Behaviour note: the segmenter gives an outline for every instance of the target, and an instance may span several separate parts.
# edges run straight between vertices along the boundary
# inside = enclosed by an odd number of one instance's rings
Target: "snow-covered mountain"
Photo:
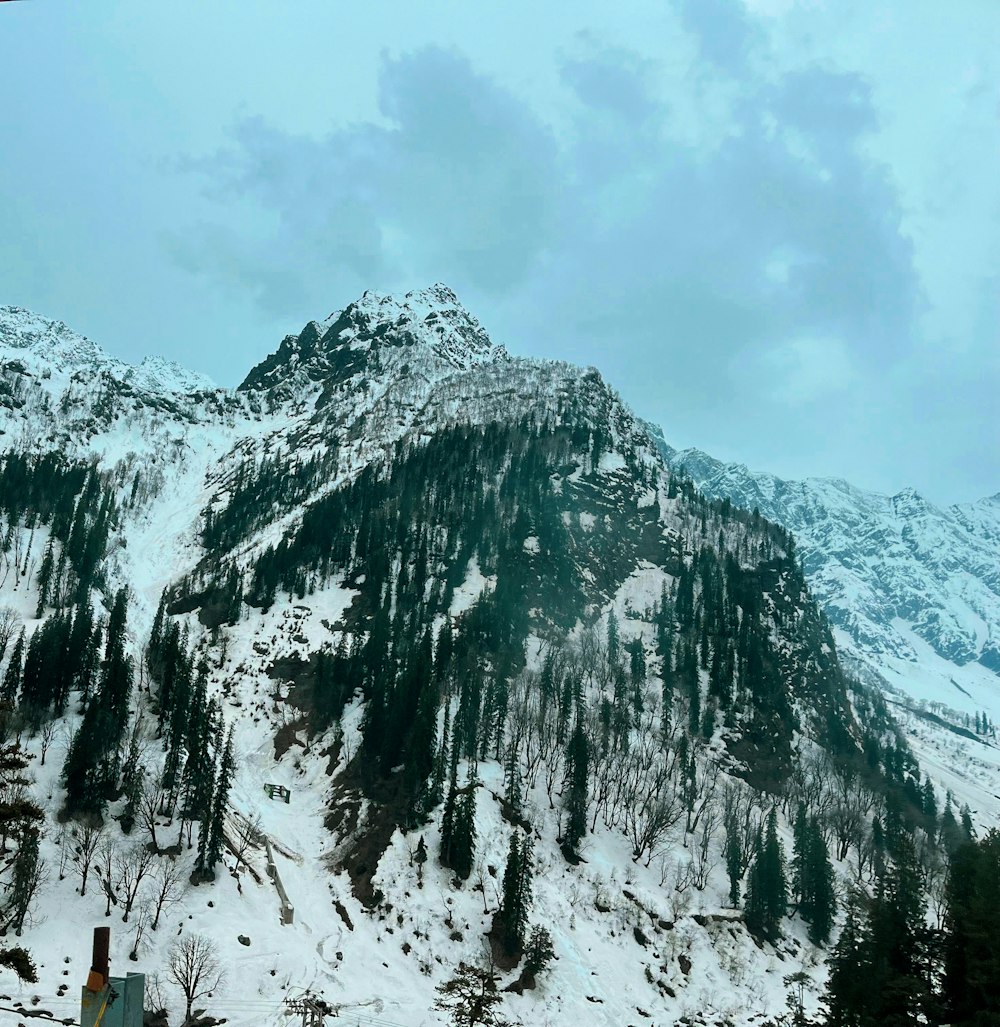
[[[25,731],[35,789],[49,814],[41,850],[51,870],[23,939],[39,961],[41,984],[8,993],[64,1016],[73,1012],[63,971],[83,972],[89,927],[122,899],[117,867],[138,842],[190,875],[208,825],[176,799],[160,798],[148,823],[131,823],[129,787],[173,788],[201,744],[220,766],[223,728],[204,741],[205,697],[232,728],[236,762],[223,825],[227,849],[212,884],[186,885],[168,908],[166,930],[112,911],[114,971],[161,969],[173,939],[196,930],[212,939],[230,972],[210,1008],[245,1027],[283,1024],[282,1001],[310,989],[366,1024],[443,1024],[433,1000],[461,963],[507,958],[496,931],[510,835],[532,839],[534,876],[530,921],[551,931],[556,958],[532,989],[514,968],[499,971],[506,1015],[524,1024],[750,1023],[786,1008],[785,975],[804,969],[807,1007],[815,1008],[825,971],[802,917],[786,918],[778,944],[757,944],[729,896],[735,834],[743,878],[767,811],[778,806],[785,845],[799,800],[823,806],[842,877],[870,877],[871,817],[891,802],[924,831],[921,771],[878,694],[850,681],[781,527],[680,484],[665,465],[662,446],[593,368],[511,357],[443,285],[397,297],[370,294],[287,338],[232,391],[155,360],[130,368],[62,325],[10,307],[0,313],[0,473],[20,491],[0,497],[0,600],[24,626],[28,643],[80,617],[87,600],[110,623],[117,588],[128,588],[128,647],[138,671],[128,710],[129,731],[99,796],[110,869],[81,896],[81,820],[55,821],[69,794],[61,769],[94,701],[77,674],[51,708],[30,707],[10,674],[14,634],[0,659],[2,685],[52,730]],[[996,760],[988,740],[964,739],[976,751],[945,766],[955,735],[903,717],[942,786],[988,821],[996,807]],[[471,806],[476,852],[464,878],[443,839]],[[972,535],[991,522],[987,506],[966,512]],[[289,788],[290,804],[270,800],[267,785]]]
[[[146,357],[137,367],[111,357],[91,340],[75,332],[63,322],[49,319],[15,306],[0,306],[0,361],[8,365],[20,365],[22,373],[34,375],[49,383],[51,391],[56,392],[69,379],[78,374],[104,375],[147,392],[167,395],[211,391],[217,387],[206,377],[160,357]]]
[[[699,489],[712,497],[724,498],[786,527],[795,534],[810,586],[839,632],[840,645],[913,696],[939,702],[971,714],[1000,704],[1000,493],[973,503],[938,508],[911,489],[889,496],[865,491],[839,479],[786,480],[736,464],[726,464],[697,449],[674,450],[660,437],[661,450],[672,467],[689,475]]]

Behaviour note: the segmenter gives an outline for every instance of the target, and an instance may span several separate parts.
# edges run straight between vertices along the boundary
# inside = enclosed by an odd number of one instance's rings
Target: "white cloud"
[[[733,361],[732,372],[770,399],[793,408],[806,406],[846,391],[857,383],[858,373],[852,354],[842,340],[831,337],[810,337],[806,336],[779,342],[761,351],[742,351]]]

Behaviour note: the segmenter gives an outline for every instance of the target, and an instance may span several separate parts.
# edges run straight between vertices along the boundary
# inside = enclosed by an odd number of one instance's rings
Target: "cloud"
[[[874,101],[864,78],[828,67],[750,72],[766,55],[767,37],[738,0],[680,4],[689,51],[700,55],[678,86],[672,67],[583,34],[558,65],[562,92],[530,103],[478,71],[458,52],[431,47],[383,61],[378,94],[381,120],[337,129],[320,139],[292,135],[252,118],[238,124],[230,148],[198,166],[207,187],[241,213],[228,221],[220,200],[220,225],[201,226],[173,244],[177,259],[250,290],[270,311],[296,309],[304,319],[369,287],[397,290],[444,279],[515,350],[597,364],[642,413],[689,427],[700,444],[744,433],[751,418],[761,436],[787,434],[790,411],[805,419],[786,444],[805,458],[829,428],[808,406],[886,373],[907,349],[923,299],[892,178],[869,154],[866,141],[879,126]],[[725,117],[716,117],[705,75],[740,84],[730,92]],[[704,120],[701,142],[695,146],[681,123],[692,111]]]
[[[557,150],[550,131],[523,103],[474,70],[462,55],[434,47],[383,62],[379,84],[379,106],[385,124],[357,124],[317,140],[282,132],[254,117],[237,124],[230,148],[189,167],[206,176],[206,191],[221,202],[235,198],[259,203],[262,223],[274,229],[262,238],[254,238],[258,225],[246,232],[242,258],[236,261],[233,237],[208,224],[169,242],[172,253],[190,267],[199,262],[254,290],[273,311],[298,307],[304,295],[327,295],[353,281],[361,288],[413,278],[454,280],[486,293],[509,290],[525,278],[549,240],[560,176],[556,169]]]
[[[734,72],[743,71],[753,50],[763,41],[763,34],[743,4],[742,0],[679,0],[677,5],[684,25],[694,35],[703,57],[719,67]]]
[[[828,401],[858,384],[858,377],[849,348],[839,338],[804,338],[788,339],[773,346],[739,354],[732,361],[731,372],[742,386],[750,385],[756,393],[790,408],[803,407],[823,401]]]
[[[654,62],[622,47],[601,47],[589,33],[583,33],[577,39],[583,51],[564,58],[560,69],[563,81],[571,87],[577,98],[593,112],[604,112],[614,118],[616,122],[630,130],[661,110],[653,96],[649,80],[656,67]]]

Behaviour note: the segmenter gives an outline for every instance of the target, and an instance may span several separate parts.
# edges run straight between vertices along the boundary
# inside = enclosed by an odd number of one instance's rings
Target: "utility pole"
[[[302,1014],[302,1027],[324,1027],[326,1015],[337,1015],[336,1011],[325,1002],[307,993],[299,999],[287,999],[285,1004],[287,1013]]]

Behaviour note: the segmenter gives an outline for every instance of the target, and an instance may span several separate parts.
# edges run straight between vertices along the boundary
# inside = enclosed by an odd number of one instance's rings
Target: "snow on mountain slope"
[[[675,469],[683,469],[706,494],[731,500],[789,528],[796,536],[809,580],[832,622],[849,636],[852,648],[860,654],[916,662],[912,634],[923,640],[942,658],[960,669],[977,662],[991,672],[1000,671],[1000,507],[997,497],[942,509],[934,506],[910,489],[890,497],[864,491],[841,480],[815,479],[788,482],[766,473],[752,472],[742,465],[724,464],[697,450],[676,451],[663,444],[664,455]]]
[[[443,367],[464,370],[478,363],[488,363],[506,359],[505,349],[493,343],[476,319],[461,306],[451,289],[439,284],[424,290],[410,292],[400,298],[366,291],[360,299],[322,321],[311,321],[299,336],[287,336],[277,351],[250,372],[239,389],[246,391],[293,384],[301,386],[304,380],[343,380],[362,367],[371,371],[432,353]]]
[[[768,720],[752,745],[740,734],[750,697],[718,719],[692,717],[697,757],[685,771],[693,784],[715,768],[735,792],[750,793],[738,775],[784,730],[801,752],[820,753],[815,712],[841,724],[843,745],[858,731],[839,693],[839,666],[794,567],[781,563],[784,533],[721,514],[696,498],[671,495],[649,434],[595,372],[556,362],[512,359],[442,285],[398,298],[371,294],[287,339],[234,390],[222,390],[154,362],[129,370],[59,324],[19,312],[6,315],[0,374],[0,447],[96,458],[121,508],[121,525],[104,567],[111,584],[130,586],[132,650],[139,662],[161,591],[184,582],[174,615],[209,668],[210,686],[234,732],[237,760],[229,829],[258,814],[296,916],[292,925],[279,925],[280,902],[257,844],[246,868],[185,891],[160,932],[146,933],[134,963],[128,959],[137,927],[112,911],[114,972],[160,969],[178,932],[203,931],[217,943],[230,976],[209,1007],[239,1026],[283,1024],[282,1000],[312,988],[365,1024],[442,1024],[432,1000],[459,960],[480,961],[502,887],[504,850],[512,825],[499,758],[461,759],[456,774],[476,791],[477,869],[464,887],[431,855],[421,884],[413,858],[417,832],[392,828],[386,848],[345,862],[352,829],[333,833],[329,819],[362,743],[362,689],[352,694],[336,727],[313,730],[296,675],[321,650],[364,643],[381,602],[395,627],[420,612],[400,606],[400,581],[418,574],[397,555],[418,531],[427,543],[416,605],[441,591],[434,629],[474,612],[478,600],[506,587],[507,606],[528,605],[523,688],[537,690],[558,607],[574,644],[596,650],[616,611],[621,649],[641,642],[639,669],[587,680],[595,718],[632,702],[643,714],[634,728],[656,759],[664,753],[659,705],[675,701],[656,675],[656,604],[686,577],[693,607],[695,561],[735,582],[770,642],[771,684],[789,697],[786,724]],[[720,833],[686,831],[681,816],[643,857],[620,824],[609,826],[595,814],[577,866],[561,850],[560,771],[546,783],[537,771],[523,802],[535,839],[536,880],[531,919],[551,929],[558,958],[535,991],[505,997],[505,1013],[525,1024],[639,1024],[753,1022],[785,1008],[784,974],[805,968],[808,1007],[814,1008],[825,971],[799,920],[789,920],[780,947],[756,945],[728,901]],[[311,504],[363,476],[372,491],[446,434],[451,441],[392,522],[393,494],[373,505],[382,533],[365,561],[352,543],[347,565],[305,566],[299,584],[260,602],[249,592],[261,556],[293,536]],[[41,964],[42,984],[9,992],[62,1015],[72,1012],[92,924],[104,922],[105,897],[96,886],[82,898],[55,823],[42,844],[49,867],[69,869],[47,889],[26,939]],[[54,809],[60,804],[59,769],[79,714],[68,714],[42,768],[40,737],[29,738],[36,789]],[[508,501],[515,514],[490,535],[454,516],[456,495],[469,480],[488,509]],[[248,588],[232,619],[202,616],[214,573],[237,570]],[[213,552],[205,548],[205,512],[222,517],[243,489],[257,505]],[[0,584],[0,604],[11,598],[31,632],[37,629],[31,571]],[[493,442],[496,461],[481,481],[467,464],[472,426]],[[986,772],[971,763],[955,794],[985,797]],[[366,794],[352,809],[362,830],[379,818],[375,800]],[[376,902],[360,898],[352,876],[364,856]],[[147,762],[157,773],[164,754],[150,717]],[[429,852],[437,854],[441,819],[437,810],[423,828]],[[292,789],[288,807],[265,797],[268,781]],[[610,781],[642,757],[639,746],[614,762]],[[378,557],[390,549],[386,582],[372,589]],[[36,565],[46,537],[40,531],[33,541],[27,564]],[[441,491],[447,462],[458,470],[451,494]],[[157,689],[146,681],[138,699],[148,712]],[[178,857],[187,879],[194,854],[184,847]],[[695,690],[707,684],[708,668],[694,666]],[[751,567],[738,563],[748,546],[755,551]],[[725,531],[716,566],[709,552]],[[691,877],[702,850],[704,877]],[[926,749],[937,760],[936,735]]]
[[[216,386],[206,377],[159,357],[147,357],[137,367],[111,357],[93,341],[75,332],[64,323],[47,318],[16,306],[0,306],[0,363],[21,363],[26,370],[52,382],[53,391],[67,379],[78,373],[107,374],[123,383],[128,382],[148,392],[169,393],[189,393],[214,390]]]

